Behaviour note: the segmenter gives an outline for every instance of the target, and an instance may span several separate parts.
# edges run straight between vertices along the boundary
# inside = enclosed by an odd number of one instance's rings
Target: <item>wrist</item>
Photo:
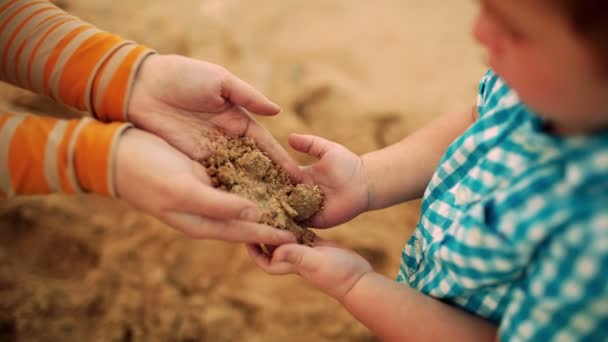
[[[144,57],[139,66],[133,78],[131,89],[127,103],[126,109],[128,121],[139,127],[143,121],[141,116],[146,114],[149,110],[151,99],[149,93],[150,84],[155,82],[155,70],[161,70],[162,68],[163,55],[153,53]]]
[[[131,152],[130,149],[130,141],[132,138],[136,129],[127,129],[117,138],[116,145],[116,151],[113,157],[113,164],[114,182],[115,196],[118,198],[124,198],[124,188],[125,184],[128,184],[128,175],[127,175],[129,168],[127,165],[128,161],[128,157]]]
[[[335,299],[345,307],[347,307],[354,302],[356,302],[358,297],[357,293],[360,293],[367,285],[369,279],[374,277],[377,273],[371,269],[364,272],[359,275],[345,291],[343,291],[341,295],[335,297]]]

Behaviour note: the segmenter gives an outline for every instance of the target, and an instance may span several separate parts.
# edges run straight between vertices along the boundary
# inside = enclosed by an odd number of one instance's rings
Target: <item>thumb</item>
[[[292,265],[297,269],[304,268],[309,260],[312,252],[315,251],[311,247],[303,245],[297,244],[286,244],[278,247],[273,253],[271,263],[288,263]]]
[[[222,220],[234,219],[254,222],[258,222],[260,218],[259,210],[253,202],[243,197],[213,188],[210,184],[210,180],[205,168],[202,164],[196,162],[192,162],[193,174],[195,178],[193,183],[189,184],[189,188],[187,201],[190,205],[178,209],[182,210],[186,210],[191,213]]]
[[[254,222],[258,222],[260,218],[260,211],[254,203],[243,197],[220,190],[214,188],[206,184],[194,181],[188,188],[187,193],[182,199],[183,206],[176,209],[209,218],[223,220],[229,220],[234,219]]]
[[[323,138],[316,136],[312,135],[294,134],[289,135],[288,141],[289,145],[297,151],[307,154],[318,159],[320,159],[336,144],[332,142]]]
[[[282,110],[279,106],[270,100],[260,92],[246,82],[231,74],[226,80],[223,89],[223,94],[226,99],[235,104],[243,107],[251,112],[262,115],[277,115]]]

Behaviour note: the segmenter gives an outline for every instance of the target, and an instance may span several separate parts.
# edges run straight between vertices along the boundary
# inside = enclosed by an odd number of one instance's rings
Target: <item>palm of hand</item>
[[[221,112],[198,112],[179,108],[156,99],[151,99],[145,107],[141,107],[146,114],[145,120],[139,120],[134,116],[132,120],[136,126],[161,137],[173,146],[194,160],[201,160],[207,157],[211,151],[205,143],[205,136],[211,131],[219,129],[235,137],[249,136],[256,133],[256,128],[249,127],[257,125],[243,109],[236,106],[232,106]]]
[[[368,198],[365,178],[362,160],[355,154],[340,145],[335,144],[325,153],[319,162],[309,167],[305,168],[305,172],[310,175],[314,183],[320,185],[326,195],[323,211],[312,220],[312,225],[318,228],[324,228],[331,227],[349,220],[365,210],[368,204]]]
[[[199,163],[193,161],[158,137],[150,133],[135,129],[131,129],[126,131],[119,141],[116,153],[116,190],[119,196],[135,207],[141,209],[191,237],[255,243],[264,243],[274,245],[294,241],[294,237],[286,231],[282,231],[256,223],[257,217],[242,217],[243,212],[256,208],[254,204],[242,197],[212,188],[204,167]]]
[[[144,64],[135,83],[129,106],[129,118],[136,126],[161,137],[171,145],[194,160],[202,160],[210,154],[211,149],[206,143],[206,136],[210,131],[220,130],[234,137],[246,136],[255,139],[261,149],[269,153],[272,159],[287,169],[288,173],[297,178],[299,171],[288,154],[266,129],[254,120],[245,108],[261,114],[271,115],[278,113],[279,108],[250,86],[216,65],[179,56],[152,56],[155,58]]]

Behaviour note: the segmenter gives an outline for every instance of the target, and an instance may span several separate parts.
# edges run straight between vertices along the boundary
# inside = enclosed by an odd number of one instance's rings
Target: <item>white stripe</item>
[[[44,170],[47,183],[53,192],[57,192],[61,191],[61,185],[59,176],[58,159],[59,147],[67,126],[67,121],[61,120],[54,127],[49,134],[45,148],[44,161]]]
[[[16,36],[8,52],[5,62],[7,66],[7,80],[10,82],[14,82],[18,81],[18,72],[17,65],[20,61],[16,60],[17,49],[25,42],[26,42],[20,58],[27,60],[28,55],[22,53],[26,51],[26,47],[35,36],[33,34],[34,28],[50,16],[55,14],[60,11],[51,9],[39,13],[32,17],[28,23],[26,24]],[[55,8],[50,6],[47,3],[47,8]]]
[[[129,81],[127,84],[127,89],[126,93],[124,97],[124,101],[123,105],[122,112],[124,116],[124,121],[129,121],[128,116],[128,104],[130,99],[132,88],[134,82],[133,81],[142,61],[148,56],[157,53],[150,49],[142,51],[139,57],[133,63],[130,75],[129,76]]]
[[[21,1],[17,1],[1,12],[0,13],[0,25],[3,25],[7,18],[13,14],[17,9],[27,4],[29,0],[19,0]]]
[[[19,61],[16,61],[19,63],[17,73],[17,83],[21,84],[25,87],[29,86],[26,79],[27,73],[27,68],[29,59],[32,54],[33,50],[40,39],[52,26],[56,24],[60,21],[66,19],[67,16],[58,16],[48,21],[29,32],[28,31],[27,41],[21,54],[21,57]]]
[[[67,172],[70,183],[75,192],[83,192],[83,190],[80,186],[77,179],[75,170],[74,159],[75,146],[79,136],[80,132],[86,125],[93,120],[90,118],[83,118],[80,122],[75,128],[68,146],[68,170]]]
[[[90,27],[79,33],[72,39],[64,49],[58,59],[52,72],[51,77],[49,81],[50,91],[50,96],[55,99],[59,99],[59,82],[61,77],[64,73],[64,66],[74,54],[84,41],[91,37],[95,34],[100,32],[102,32],[92,27]]]
[[[99,81],[95,98],[95,103],[87,102],[87,109],[97,117],[95,109],[101,106],[104,94],[116,71],[122,63],[128,53],[132,51],[136,46],[133,42],[125,41],[118,44],[105,55],[101,59],[99,64],[93,73],[92,73],[86,95],[88,99],[92,98],[93,79],[97,77]],[[102,64],[107,63],[104,72],[101,76],[98,75],[98,71]],[[112,57],[106,62],[106,59],[110,56]]]
[[[9,165],[9,159],[10,143],[14,135],[17,128],[26,117],[26,115],[15,115],[7,120],[0,131],[0,166],[0,186],[8,198],[13,197],[15,194],[14,190],[12,186]]]
[[[38,10],[44,8],[50,8],[49,3],[43,3],[41,4],[37,4],[30,6],[11,19],[11,21],[0,34],[0,42],[7,43],[12,35],[14,34],[18,26],[22,24],[24,20]],[[18,45],[18,41],[16,38],[10,46],[7,45],[3,46],[2,54],[4,54],[4,49],[8,49],[7,59],[2,62],[6,65],[9,62],[13,61]],[[14,82],[14,75],[15,71],[10,63],[7,69],[7,74],[4,76],[6,81]],[[25,25],[17,36],[18,37],[27,29],[27,25]]]
[[[116,189],[114,182],[115,178],[114,175],[115,167],[114,169],[117,148],[118,146],[118,142],[124,132],[134,126],[131,124],[125,124],[117,130],[112,139],[110,150],[109,160],[107,174],[107,183],[109,188],[109,192],[111,197],[117,197]]]
[[[81,21],[68,21],[60,25],[50,34],[46,38],[33,58],[34,62],[32,66],[31,74],[32,80],[32,91],[39,93],[43,93],[44,87],[43,83],[44,77],[44,70],[49,56],[53,51],[61,40],[68,34],[75,29],[83,25]]]

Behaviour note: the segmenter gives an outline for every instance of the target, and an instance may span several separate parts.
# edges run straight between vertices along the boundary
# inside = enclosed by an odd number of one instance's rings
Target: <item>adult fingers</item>
[[[181,212],[167,212],[159,216],[161,220],[178,230],[194,238],[201,239],[209,239],[233,242],[262,243],[272,245],[278,245],[295,242],[296,238],[293,234],[287,231],[256,223],[236,220],[217,220]]]
[[[184,182],[177,191],[178,200],[173,204],[172,209],[190,213],[213,219],[224,220],[230,220],[234,219],[255,222],[259,221],[261,215],[259,210],[253,202],[241,196],[216,189],[209,185],[192,178],[191,181]]]
[[[225,79],[222,89],[223,97],[235,104],[241,106],[254,113],[264,115],[276,115],[282,110],[278,105],[271,101],[259,91],[244,81],[229,73]]]

